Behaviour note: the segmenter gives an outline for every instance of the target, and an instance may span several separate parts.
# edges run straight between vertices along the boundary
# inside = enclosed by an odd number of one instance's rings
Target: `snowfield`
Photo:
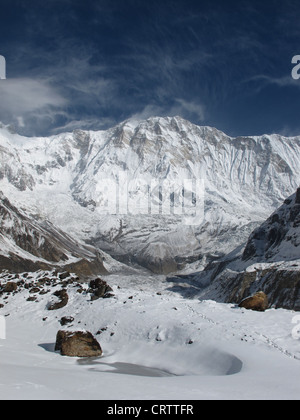
[[[137,274],[113,274],[104,278],[113,289],[114,297],[91,301],[89,293],[78,293],[75,283],[67,286],[69,301],[67,306],[54,312],[46,309],[54,291],[61,289],[61,285],[55,286],[45,295],[36,294],[37,302],[27,301],[30,292],[24,289],[16,294],[3,294],[0,300],[4,305],[0,312],[6,321],[6,340],[0,340],[0,399],[93,400],[166,400],[239,399],[300,399],[300,340],[295,312],[281,309],[271,309],[263,313],[245,310],[232,305],[186,298],[172,291],[172,283],[166,282],[162,276]],[[54,351],[56,336],[59,329],[91,331],[102,346],[103,357],[95,359],[81,359],[64,357]],[[62,327],[59,321],[64,316],[73,316],[72,324]],[[38,272],[32,274],[31,282],[37,280],[44,273]],[[3,273],[0,282],[4,281]]]

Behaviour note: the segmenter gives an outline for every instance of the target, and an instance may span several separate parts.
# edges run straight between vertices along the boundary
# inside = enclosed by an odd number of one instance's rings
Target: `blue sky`
[[[49,135],[78,128],[87,129],[105,129],[131,117],[142,118],[179,115],[197,124],[214,126],[232,136],[277,133],[288,135],[300,135],[300,81],[292,78],[292,56],[300,54],[300,0],[235,1],[199,0],[49,0],[45,2],[33,0],[0,0],[0,54],[7,59],[7,80],[0,80],[0,121],[6,124],[13,124],[18,132],[27,135]]]

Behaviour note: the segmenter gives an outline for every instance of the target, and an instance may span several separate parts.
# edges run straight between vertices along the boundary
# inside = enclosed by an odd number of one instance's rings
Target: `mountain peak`
[[[12,203],[48,220],[54,225],[69,232],[81,241],[91,243],[103,250],[128,260],[132,259],[141,264],[160,267],[177,267],[179,261],[209,254],[214,247],[221,254],[225,254],[247,239],[252,230],[274,211],[285,198],[292,194],[300,183],[300,140],[280,138],[250,137],[234,139],[211,127],[200,127],[177,116],[173,117],[153,117],[143,121],[128,120],[108,130],[98,131],[77,131],[46,138],[23,138],[4,131],[0,138],[0,176],[1,188]],[[205,183],[204,208],[204,220],[196,226],[185,226],[184,221],[184,182],[200,181]],[[160,183],[160,188],[171,185],[173,190],[158,196],[159,208],[155,213],[151,207],[151,184]],[[125,207],[119,204],[117,195],[119,190],[128,198]],[[116,185],[124,174],[128,183]],[[141,200],[146,204],[138,211]]]

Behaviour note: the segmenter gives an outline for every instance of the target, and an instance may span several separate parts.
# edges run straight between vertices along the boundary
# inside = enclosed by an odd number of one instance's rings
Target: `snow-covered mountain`
[[[247,239],[252,230],[269,216],[282,201],[296,190],[300,183],[300,137],[288,138],[277,135],[233,138],[213,128],[196,126],[178,117],[170,118],[157,118],[140,121],[129,120],[107,131],[77,131],[48,138],[26,138],[12,133],[5,127],[0,128],[0,188],[11,203],[27,215],[34,214],[43,220],[47,220],[78,241],[92,245],[107,252],[122,262],[139,264],[157,273],[169,273],[184,267],[185,263],[199,261],[198,265],[205,264],[206,259],[226,254]],[[184,182],[203,180],[205,189],[204,199],[195,188],[189,196],[184,194]],[[192,216],[198,204],[204,204],[204,219],[190,217],[191,223],[186,223],[185,213],[187,200]],[[167,184],[163,205],[156,204],[162,199],[162,192]]]
[[[95,132],[76,131],[47,138],[25,138],[13,133],[6,126],[0,129],[0,269],[0,293],[0,324],[1,370],[0,399],[150,399],[269,399],[297,399],[299,395],[299,318],[293,310],[300,310],[300,285],[299,233],[300,137],[288,138],[276,136],[232,138],[213,128],[196,126],[179,118],[152,118],[143,122],[127,121],[107,131]],[[55,352],[55,339],[59,329],[68,332],[87,330],[94,335],[104,351],[100,359],[70,359]],[[259,289],[267,293],[270,304],[283,309],[262,312],[248,311],[233,304]],[[92,282],[102,271],[112,292],[97,300]],[[168,278],[141,269],[141,265],[157,273],[180,271]],[[140,266],[130,267],[112,258],[105,251],[127,264]],[[205,195],[201,190],[204,178]],[[8,334],[3,341],[4,328]]]

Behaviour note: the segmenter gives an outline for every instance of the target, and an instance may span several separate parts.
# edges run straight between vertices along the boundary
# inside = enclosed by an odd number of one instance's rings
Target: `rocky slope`
[[[242,256],[243,262],[251,259],[255,259],[259,261],[287,261],[300,258],[300,187],[294,195],[285,200],[284,204],[264,223],[251,234]]]
[[[157,273],[168,273],[184,268],[187,263],[202,266],[212,259],[226,254],[247,239],[249,235],[284,199],[295,191],[300,182],[300,137],[288,138],[275,135],[269,136],[232,138],[213,128],[196,126],[180,118],[152,118],[146,121],[127,121],[107,131],[77,131],[48,138],[25,138],[11,133],[5,128],[0,128],[0,188],[14,206],[23,210],[27,216],[35,213],[42,220],[47,220],[77,240],[103,250],[124,263],[141,265]],[[205,191],[203,197],[200,182],[196,190],[195,181],[204,180]],[[184,180],[194,181],[193,189],[184,184]]]
[[[192,290],[193,294],[206,299],[214,299],[218,301],[238,303],[243,299],[259,291],[266,292],[271,306],[300,311],[300,188],[295,193],[285,200],[283,205],[270,216],[263,224],[253,231],[248,240],[245,247],[239,247],[220,261],[210,264],[203,272],[189,276],[170,278],[177,286],[181,285],[182,293]],[[189,287],[183,286],[188,283]]]
[[[29,218],[11,204],[7,198],[0,192],[0,269],[6,269],[12,272],[18,272],[42,270],[46,270],[55,268],[61,271],[69,269],[73,272],[86,276],[102,272],[106,273],[100,254],[94,249],[78,243],[69,236],[46,221],[41,221],[33,217]]]

